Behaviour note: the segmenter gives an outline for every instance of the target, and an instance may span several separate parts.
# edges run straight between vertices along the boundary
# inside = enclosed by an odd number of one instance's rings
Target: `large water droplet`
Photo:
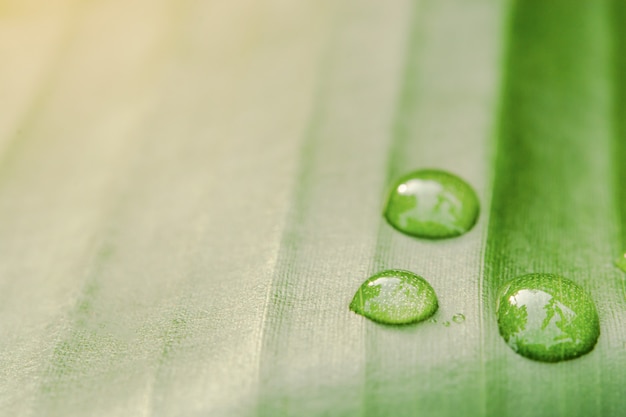
[[[600,333],[599,320],[594,302],[584,290],[570,280],[551,274],[531,274],[516,278],[505,285],[499,290],[496,307],[499,332],[510,347],[522,356],[539,361],[554,362],[576,358],[589,352],[594,348]]]
[[[411,272],[400,270],[387,270],[376,274],[365,281],[356,293],[350,305],[350,309],[374,321],[389,324],[407,324],[422,321],[432,316],[438,308],[437,298],[435,292],[428,282],[421,277]]]
[[[408,235],[425,238],[436,239],[455,237],[463,234],[470,230],[476,222],[479,211],[479,204],[477,196],[471,186],[453,174],[437,170],[421,170],[403,176],[395,183],[388,198],[384,214],[386,219],[394,228]]]

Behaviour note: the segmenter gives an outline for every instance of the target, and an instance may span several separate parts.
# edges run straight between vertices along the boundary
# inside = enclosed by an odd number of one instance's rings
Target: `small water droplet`
[[[410,173],[402,177],[394,184],[387,201],[384,215],[391,226],[406,234],[417,237],[435,239],[449,238],[461,235],[467,232],[475,225],[479,212],[479,204],[477,195],[470,185],[455,175],[439,170],[422,170]]]
[[[430,320],[430,322],[436,324],[437,323],[437,319],[434,319],[434,318]]]
[[[600,334],[599,319],[594,302],[584,290],[570,280],[551,274],[531,274],[519,277],[504,285],[498,292],[496,311],[500,334],[511,348],[521,355],[534,360],[549,362],[555,362],[577,358],[591,351],[594,347]]]
[[[451,324],[450,321],[446,321],[442,323],[444,327],[450,327]]]
[[[624,255],[619,258],[615,261],[615,265],[624,272],[626,272],[626,252]]]
[[[464,314],[460,313],[456,313],[452,318],[452,319],[455,323],[459,324],[464,322],[466,318]]]
[[[408,271],[398,270],[387,270],[375,274],[364,282],[356,293],[350,305],[350,309],[374,321],[387,324],[405,324],[419,322],[427,319],[435,313],[438,307],[438,302],[434,290],[426,280],[419,276]]]

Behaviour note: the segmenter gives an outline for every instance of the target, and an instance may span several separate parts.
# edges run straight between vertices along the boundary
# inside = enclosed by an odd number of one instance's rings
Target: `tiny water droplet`
[[[466,318],[464,314],[460,313],[456,313],[452,318],[452,319],[455,323],[459,324],[464,322]]]
[[[444,323],[443,321],[443,326],[448,327],[450,327],[451,324],[450,321],[445,321]]]
[[[615,261],[615,265],[624,272],[626,272],[626,252],[624,255],[619,258]]]
[[[594,347],[600,334],[599,319],[594,302],[582,288],[570,280],[551,274],[531,274],[519,277],[504,285],[498,292],[496,311],[500,334],[511,348],[519,354],[533,360],[548,362],[555,362],[577,358],[591,351]]]
[[[436,324],[437,323],[437,319],[434,319],[434,318],[430,320],[430,322]]]
[[[375,274],[364,282],[356,293],[350,305],[351,310],[374,321],[387,324],[405,324],[419,322],[427,319],[435,313],[438,307],[438,302],[434,290],[428,282],[421,277],[409,271],[397,270],[387,270]]]
[[[433,239],[451,238],[461,235],[469,231],[476,223],[479,212],[479,204],[477,195],[470,185],[458,177],[445,171],[435,170],[421,170],[407,174],[395,182],[387,200],[384,216],[393,227],[403,233],[417,237]]]

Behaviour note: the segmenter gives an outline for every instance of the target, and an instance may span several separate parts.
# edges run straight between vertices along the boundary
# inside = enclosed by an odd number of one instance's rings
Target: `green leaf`
[[[0,0],[0,357],[0,415],[23,416],[471,416],[620,416],[624,407],[624,274],[613,264],[626,250],[626,87],[625,4],[620,0],[403,0],[392,2],[371,0],[309,1],[255,0],[201,2],[165,0]],[[499,334],[495,312],[497,290],[515,277],[532,273],[556,274],[572,280],[594,299],[600,320],[600,337],[593,351],[577,359],[555,363],[536,362],[514,353]],[[481,211],[477,224],[461,237],[434,241],[405,236],[389,226],[382,214],[390,186],[404,174],[423,169],[452,171],[477,190]],[[434,320],[404,327],[379,325],[349,311],[351,299],[365,279],[385,269],[408,270],[428,280],[440,301]]]

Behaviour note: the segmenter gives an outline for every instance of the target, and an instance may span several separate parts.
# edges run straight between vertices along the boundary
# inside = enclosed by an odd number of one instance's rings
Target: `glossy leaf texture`
[[[626,407],[623,365],[626,360],[626,275],[614,264],[626,251],[626,7],[622,0],[335,0],[244,0],[222,1],[158,0],[0,0],[0,414],[4,416],[327,416],[504,417],[621,415]],[[535,362],[514,352],[499,334],[496,313],[497,290],[518,276],[541,273],[567,277],[594,300],[601,334],[593,350],[579,358],[556,363]],[[404,175],[427,168],[451,172],[471,185],[479,199],[480,216],[469,232],[453,238],[436,240],[412,238],[393,229],[382,216],[390,187]],[[411,271],[429,281],[440,304],[433,318],[411,326],[384,326],[349,311],[350,301],[366,278],[388,269]]]

